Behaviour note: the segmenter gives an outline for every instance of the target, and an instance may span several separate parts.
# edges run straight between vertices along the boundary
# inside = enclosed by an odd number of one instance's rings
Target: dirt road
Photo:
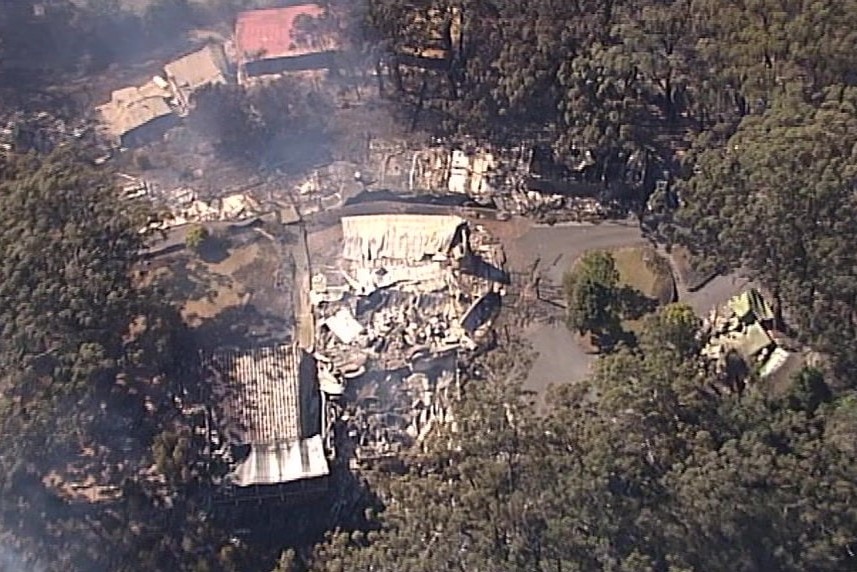
[[[647,243],[635,221],[602,223],[597,225],[586,224],[545,226],[533,226],[525,233],[505,246],[509,263],[515,269],[527,269],[537,257],[540,261],[539,267],[543,278],[560,284],[563,274],[575,260],[589,250],[630,246]]]

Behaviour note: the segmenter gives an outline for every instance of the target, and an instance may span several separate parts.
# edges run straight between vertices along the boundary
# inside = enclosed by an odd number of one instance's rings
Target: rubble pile
[[[412,156],[406,188],[411,192],[445,193],[453,195],[463,195],[483,206],[494,206],[499,210],[508,214],[549,218],[555,222],[566,221],[599,220],[609,215],[596,198],[573,192],[552,192],[548,190],[537,190],[532,183],[539,178],[534,176],[532,167],[533,151],[523,146],[512,149],[490,149],[474,144],[467,144],[450,149],[443,147],[433,147],[417,151]],[[588,192],[593,192],[587,185],[581,183],[580,188]]]
[[[193,223],[221,221],[229,221],[238,222],[251,219],[263,213],[258,202],[248,195],[244,194],[231,195],[208,202],[199,199],[193,189],[178,189],[174,191],[175,203],[170,210],[169,216],[151,223],[140,231],[164,230]],[[131,180],[123,185],[123,196],[127,199],[141,198],[153,194],[152,185],[143,180]]]
[[[519,187],[510,190],[507,196],[499,196],[495,202],[500,210],[511,214],[534,217],[539,220],[554,222],[593,222],[601,220],[608,216],[608,211],[604,207],[601,202],[594,198],[566,196],[558,194],[547,194]]]
[[[709,315],[704,321],[700,335],[704,343],[701,355],[719,376],[730,376],[730,356],[739,356],[744,364],[758,373],[759,377],[764,378],[774,373],[788,360],[790,353],[776,343],[773,327],[774,314],[769,304],[757,290],[750,289],[730,299],[728,303],[721,308],[712,309]]]
[[[501,301],[504,280],[502,247],[479,227],[471,228],[462,218],[412,215],[349,217],[343,219],[345,249],[337,266],[313,276],[310,296],[316,318],[316,359],[319,364],[319,381],[323,392],[342,406],[342,418],[353,441],[357,460],[374,459],[396,453],[421,440],[434,423],[450,421],[448,407],[457,390],[458,357],[461,353],[476,349]],[[349,230],[350,219],[379,219],[363,222]],[[380,241],[379,225],[387,229]],[[415,252],[425,252],[426,256],[411,255]]]
[[[342,161],[338,161],[319,169],[312,171],[307,178],[297,183],[292,197],[295,202],[300,205],[300,211],[304,216],[341,207],[348,199],[363,189],[362,179],[363,175],[356,164]]]

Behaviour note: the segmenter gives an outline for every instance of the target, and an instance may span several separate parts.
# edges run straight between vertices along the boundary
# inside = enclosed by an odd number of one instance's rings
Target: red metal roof
[[[296,38],[295,22],[301,16],[316,18],[325,15],[325,10],[317,4],[305,4],[283,8],[258,10],[243,12],[238,15],[236,26],[236,45],[240,61],[244,62],[257,60],[290,57],[328,50],[332,47],[328,45],[330,39],[313,38],[311,42],[304,38]]]

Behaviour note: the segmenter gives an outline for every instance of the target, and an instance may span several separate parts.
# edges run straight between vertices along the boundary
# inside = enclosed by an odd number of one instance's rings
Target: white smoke
[[[0,544],[0,572],[44,572],[44,568],[37,563],[27,562],[16,552],[7,546]]]

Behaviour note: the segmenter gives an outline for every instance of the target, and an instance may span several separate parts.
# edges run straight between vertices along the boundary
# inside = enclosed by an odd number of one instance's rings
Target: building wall
[[[170,89],[174,94],[179,105],[184,112],[186,112],[189,106],[191,92],[178,84],[173,77],[169,76],[168,75],[167,80],[170,86]]]
[[[334,62],[334,52],[329,51],[308,54],[290,57],[271,59],[264,59],[255,61],[247,62],[243,65],[243,72],[246,77],[257,77],[267,75],[274,75],[282,73],[326,69],[332,69]]]
[[[169,114],[154,119],[120,136],[119,141],[121,146],[130,148],[145,145],[163,137],[164,133],[179,123],[179,118],[173,114]]]

